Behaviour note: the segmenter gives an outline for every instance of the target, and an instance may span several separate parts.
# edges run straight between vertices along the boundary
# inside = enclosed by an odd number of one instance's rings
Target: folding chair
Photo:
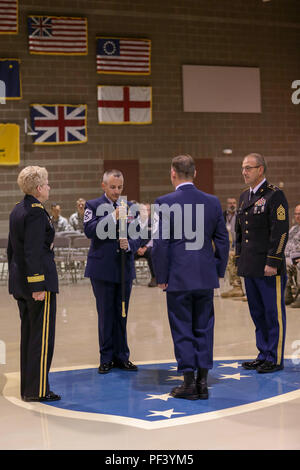
[[[83,280],[86,263],[88,253],[90,246],[90,240],[84,236],[73,238],[72,243],[72,248],[70,254],[70,258],[69,267],[73,282],[77,282],[79,278]]]
[[[60,279],[68,278],[71,248],[71,239],[68,237],[61,237],[56,235],[54,241],[54,246],[55,260],[57,268],[58,275]]]
[[[8,239],[6,238],[0,238],[0,280],[6,280],[8,276],[8,266],[7,253]]]

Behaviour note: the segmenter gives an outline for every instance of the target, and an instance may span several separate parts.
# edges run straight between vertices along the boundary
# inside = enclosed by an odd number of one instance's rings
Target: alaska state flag
[[[0,96],[1,100],[16,100],[22,98],[21,93],[20,66],[20,61],[17,59],[0,59]]]

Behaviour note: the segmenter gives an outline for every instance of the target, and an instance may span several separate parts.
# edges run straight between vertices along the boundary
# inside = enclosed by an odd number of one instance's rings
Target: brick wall
[[[103,159],[138,159],[140,163],[140,199],[154,201],[155,197],[171,190],[169,179],[170,158],[181,152],[189,153],[196,158],[212,158],[214,162],[214,191],[224,206],[227,196],[238,196],[244,186],[240,171],[242,157],[251,151],[263,153],[269,164],[269,180],[275,184],[282,182],[291,207],[300,201],[300,106],[291,104],[292,81],[300,78],[300,0],[274,0],[265,3],[259,0],[119,0],[19,0],[19,35],[0,35],[0,58],[21,58],[23,100],[0,105],[0,122],[13,122],[21,125],[21,165],[17,167],[0,167],[0,233],[6,233],[8,214],[21,195],[16,183],[17,174],[27,164],[37,164],[48,168],[51,187],[51,201],[61,202],[64,215],[69,216],[73,211],[77,197],[92,198],[99,194]],[[261,69],[262,114],[182,113],[182,73],[181,66],[185,64],[255,66]],[[38,103],[86,103],[88,107],[88,144],[45,147],[32,145],[30,136],[24,136],[24,118],[29,118],[29,104]],[[27,30],[27,17],[30,13],[63,16],[86,16],[88,20],[89,56],[70,57],[30,55],[28,51]],[[97,103],[96,88],[98,84],[151,85],[153,89],[153,124],[144,126],[100,126],[97,122]],[[144,37],[152,40],[152,74],[145,77],[104,75],[96,75],[96,35]],[[234,150],[231,156],[223,156],[222,149],[230,147]]]

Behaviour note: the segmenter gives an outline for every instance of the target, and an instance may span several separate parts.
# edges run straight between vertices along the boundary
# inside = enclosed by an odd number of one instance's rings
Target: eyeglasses
[[[258,168],[262,165],[257,165],[259,166],[246,166],[241,168],[241,172],[245,171],[248,172],[252,169],[254,168]]]

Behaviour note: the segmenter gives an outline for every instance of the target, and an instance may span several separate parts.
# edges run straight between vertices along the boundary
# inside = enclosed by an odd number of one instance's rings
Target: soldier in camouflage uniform
[[[80,198],[76,201],[77,211],[71,215],[69,219],[69,223],[71,226],[73,230],[77,231],[84,232],[84,227],[83,223],[84,219],[85,199],[81,198]]]
[[[61,216],[61,209],[60,205],[56,203],[52,203],[51,206],[51,220],[56,233],[58,232],[67,231],[71,231],[73,230],[71,226],[69,224],[67,219]]]
[[[292,226],[289,232],[289,238],[285,250],[286,261],[287,267],[287,274],[288,278],[287,283],[285,294],[285,304],[289,305],[293,308],[300,308],[300,297],[299,293],[300,287],[300,204],[295,207],[294,216],[296,224]],[[293,295],[292,288],[295,279],[297,283],[297,289],[295,299]]]
[[[236,297],[239,298],[244,297],[244,295],[241,278],[237,275],[237,267],[235,261],[235,240],[236,236],[235,231],[236,216],[237,206],[237,202],[235,198],[227,198],[227,210],[223,212],[224,218],[229,235],[230,244],[230,248],[228,261],[227,268],[227,272],[229,276],[229,281],[231,289],[221,294],[221,298],[232,298]]]

